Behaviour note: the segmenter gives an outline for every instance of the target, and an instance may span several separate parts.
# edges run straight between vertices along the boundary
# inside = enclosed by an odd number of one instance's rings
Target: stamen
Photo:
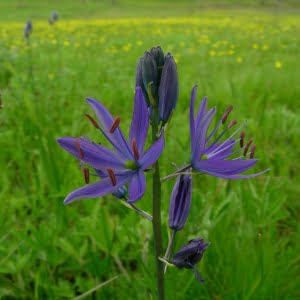
[[[224,124],[226,121],[228,117],[228,116],[232,110],[233,108],[233,107],[231,104],[226,110],[221,119],[222,120],[222,124]]]
[[[116,130],[120,123],[120,117],[118,116],[116,116],[112,125],[109,132],[112,133]]]
[[[212,152],[208,154],[208,158],[214,157],[216,155],[226,150],[231,147],[232,147],[238,143],[239,142],[241,141],[239,139],[235,141],[234,142],[229,144],[229,145],[225,147],[220,149],[220,150]]]
[[[251,138],[248,142],[246,146],[245,147],[243,154],[245,157],[247,154],[248,150],[250,146],[253,141],[253,138]]]
[[[113,186],[115,186],[117,183],[115,175],[112,169],[108,168],[105,170],[107,171]]]
[[[251,148],[250,155],[250,159],[253,159],[254,158],[255,148],[256,150],[256,145],[254,144]]]
[[[132,147],[135,159],[138,160],[139,160],[139,154],[137,145],[136,140],[134,137],[132,140]]]
[[[215,152],[219,150],[221,148],[222,148],[224,144],[232,138],[232,137],[236,135],[239,130],[247,124],[247,120],[243,122],[230,136],[215,149]],[[229,129],[225,129],[221,134],[210,146],[215,144],[220,138],[220,136],[221,136]]]
[[[77,150],[79,154],[80,159],[82,160],[84,157],[84,153],[80,146],[80,144],[78,140],[77,141],[76,139],[74,143]]]
[[[242,131],[240,135],[240,147],[243,148],[244,144],[245,131]]]
[[[237,124],[237,121],[235,120],[233,120],[229,123],[228,128],[229,129],[233,127],[233,126]]]
[[[100,127],[93,117],[92,117],[88,114],[87,113],[85,114],[86,116],[90,121],[96,129],[100,129]]]
[[[89,170],[86,166],[85,168],[84,166],[83,171],[85,182],[87,184],[89,184],[90,180],[90,175]]]

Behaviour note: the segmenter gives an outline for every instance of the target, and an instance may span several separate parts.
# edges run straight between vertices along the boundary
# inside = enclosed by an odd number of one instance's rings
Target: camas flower
[[[191,204],[192,188],[192,175],[180,174],[177,178],[176,182],[173,188],[170,201],[169,214],[169,227],[177,231],[182,229],[186,222],[190,209]]]
[[[129,141],[127,141],[119,127],[120,119],[119,117],[114,118],[102,104],[95,100],[88,98],[87,101],[94,111],[101,125],[101,127],[91,116],[87,115],[95,127],[100,130],[109,142],[114,147],[114,151],[101,145],[96,144],[85,138],[62,137],[57,140],[61,147],[79,159],[93,168],[101,172],[103,179],[91,184],[89,184],[70,193],[63,202],[66,204],[82,198],[94,198],[118,191],[123,186],[128,183],[128,202],[131,203],[140,199],[144,194],[146,187],[146,183],[144,171],[154,164],[161,154],[164,147],[164,138],[162,133],[155,143],[144,153],[144,148],[148,131],[149,121],[147,106],[140,88],[138,87],[135,94],[134,110],[129,135]]]
[[[24,28],[24,36],[27,40],[29,38],[30,34],[31,34],[33,29],[32,25],[31,20],[27,20],[29,21],[26,21]]]
[[[246,123],[246,121],[242,124],[223,142],[219,142],[223,135],[229,131],[238,121],[233,120],[226,126],[225,124],[229,114],[233,107],[230,105],[208,137],[207,132],[210,125],[216,112],[215,106],[207,111],[207,98],[205,97],[201,103],[195,120],[194,113],[194,103],[196,96],[196,92],[197,86],[195,86],[192,91],[190,107],[190,124],[191,146],[191,166],[196,171],[218,177],[232,179],[241,179],[255,177],[269,170],[267,169],[258,173],[247,175],[239,175],[242,173],[253,167],[257,162],[258,160],[254,158],[255,145],[252,146],[248,154],[248,151],[253,140],[251,138],[248,143],[244,144],[245,133],[243,130],[238,139],[234,138]],[[221,125],[225,125],[225,129],[215,138],[213,142],[210,142]],[[230,159],[231,156],[240,152],[243,154],[235,159]],[[239,144],[239,149],[234,151],[235,144]],[[247,155],[249,155],[251,159],[246,159]]]
[[[174,265],[179,268],[182,268],[193,269],[196,277],[200,282],[204,282],[204,281],[203,277],[202,279],[196,268],[196,264],[201,260],[203,255],[209,244],[204,241],[203,239],[199,238],[190,240],[188,244],[183,246],[175,255],[174,253],[173,260],[170,262]]]

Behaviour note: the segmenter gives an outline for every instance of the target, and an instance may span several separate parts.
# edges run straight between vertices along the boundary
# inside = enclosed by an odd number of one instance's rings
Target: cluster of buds
[[[160,46],[154,47],[149,51],[146,51],[139,61],[137,66],[136,77],[136,86],[142,87],[141,88],[149,109],[150,119],[152,116],[153,108],[158,107],[159,122],[163,125],[167,123],[172,113],[176,106],[179,91],[178,84],[178,78],[177,67],[174,58],[170,53],[164,54]]]

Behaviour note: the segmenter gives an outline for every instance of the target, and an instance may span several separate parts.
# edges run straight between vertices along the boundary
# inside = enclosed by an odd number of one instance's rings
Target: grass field
[[[300,63],[300,17],[296,12],[275,14],[266,10],[254,14],[254,10],[200,10],[194,17],[180,16],[180,10],[170,9],[171,18],[149,18],[136,14],[136,18],[124,18],[120,8],[113,18],[99,19],[101,14],[87,20],[87,13],[79,11],[60,20],[53,26],[48,25],[44,7],[30,16],[33,22],[33,32],[28,46],[23,37],[25,13],[6,16],[3,12],[0,33],[0,86],[3,107],[0,111],[0,299],[71,299],[118,275],[118,278],[89,295],[84,299],[155,299],[155,272],[151,223],[123,206],[112,196],[76,202],[68,207],[63,205],[63,199],[72,190],[83,185],[82,174],[75,159],[59,148],[55,139],[64,135],[79,136],[85,135],[96,141],[104,141],[83,115],[90,110],[83,98],[89,96],[101,100],[115,115],[121,115],[123,131],[129,126],[132,112],[136,62],[145,50],[157,45],[173,54],[177,61],[180,83],[180,95],[176,110],[166,134],[166,148],[161,159],[163,176],[173,171],[171,161],[181,165],[189,158],[188,107],[191,88],[198,82],[198,101],[207,94],[210,106],[217,105],[219,117],[229,104],[235,105],[232,116],[240,122],[248,118],[247,137],[254,136],[260,161],[254,171],[270,167],[271,171],[257,178],[245,181],[229,181],[206,176],[195,177],[191,213],[185,229],[177,235],[176,250],[189,239],[201,236],[212,243],[198,268],[206,281],[202,286],[195,278],[192,271],[169,268],[166,277],[167,299],[206,299],[223,300],[254,299],[269,300],[298,299],[300,295],[299,195],[300,146]],[[163,183],[163,235],[165,248],[168,240],[167,214],[169,198],[174,180]],[[151,191],[148,187],[145,197],[137,204],[144,210],[151,212]]]

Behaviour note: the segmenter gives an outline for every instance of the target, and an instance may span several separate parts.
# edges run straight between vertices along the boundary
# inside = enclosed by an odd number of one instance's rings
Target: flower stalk
[[[154,166],[155,170],[153,177],[153,214],[152,212],[153,219],[152,224],[153,222],[153,233],[154,237],[155,257],[156,262],[157,282],[157,286],[158,300],[165,300],[164,285],[164,266],[163,262],[158,259],[162,256],[163,248],[162,244],[161,215],[161,185],[160,178],[159,161],[157,160]],[[154,110],[152,125],[152,140],[153,144],[157,139],[158,133],[158,110],[157,105]]]
[[[169,260],[172,249],[174,243],[175,237],[177,231],[176,230],[172,230],[171,236],[169,241],[167,249],[165,254],[164,258],[167,262]],[[169,265],[165,264],[164,269],[164,273],[165,273],[168,266]]]

